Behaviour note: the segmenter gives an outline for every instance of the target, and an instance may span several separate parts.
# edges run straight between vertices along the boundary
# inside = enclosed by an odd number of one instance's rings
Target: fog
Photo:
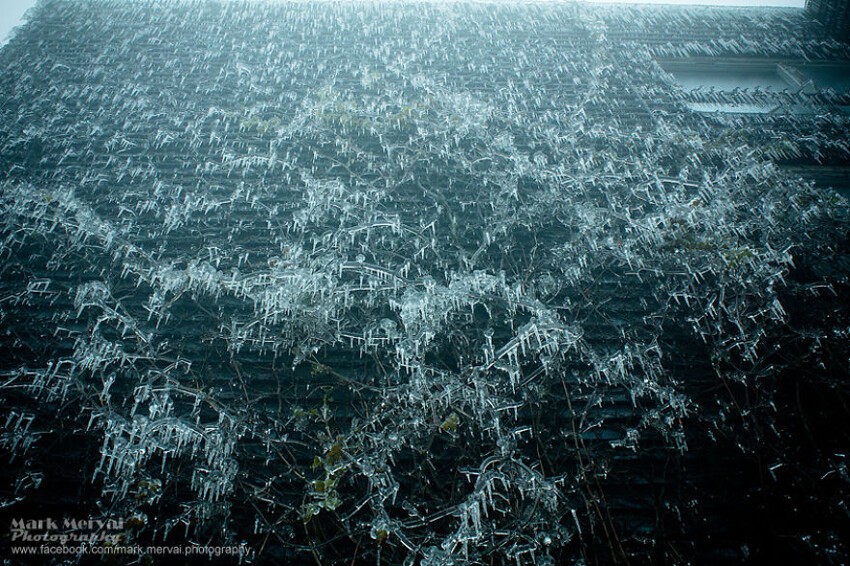
[[[0,45],[4,45],[8,39],[9,33],[13,28],[21,23],[26,10],[35,5],[36,0],[3,0],[0,4]]]

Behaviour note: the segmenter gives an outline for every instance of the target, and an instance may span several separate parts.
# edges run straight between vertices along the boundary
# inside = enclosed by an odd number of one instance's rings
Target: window
[[[793,68],[799,72],[806,80],[811,80],[815,88],[819,90],[827,89],[831,89],[839,93],[850,93],[850,64],[839,62],[807,62],[803,63],[794,64]]]
[[[634,4],[655,4],[678,5],[702,5],[721,6],[738,7],[742,6],[774,8],[776,7],[805,8],[805,0],[583,0],[589,3],[611,3]]]
[[[662,67],[669,73],[673,75],[677,84],[687,91],[706,90],[731,91],[747,89],[760,89],[779,92],[794,86],[781,71],[776,62],[768,60],[748,59],[695,58],[684,60],[669,60],[660,62]]]
[[[845,62],[761,59],[755,58],[703,58],[660,60],[659,64],[671,75],[675,84],[688,94],[685,104],[694,111],[751,114],[778,112],[811,113],[816,111],[816,106],[799,99],[791,100],[783,94],[825,95],[831,93],[839,95],[850,93],[850,64]],[[833,107],[845,112],[838,100]]]
[[[826,189],[831,189],[846,197],[850,198],[850,166],[797,165],[785,165],[780,167],[791,174],[799,176],[808,181],[813,181],[816,187]]]

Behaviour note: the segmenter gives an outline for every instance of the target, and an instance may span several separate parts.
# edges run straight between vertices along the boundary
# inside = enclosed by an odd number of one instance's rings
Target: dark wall
[[[830,32],[836,35],[845,41],[850,40],[850,4],[845,0],[808,0],[806,3],[806,10],[814,17],[826,26]]]

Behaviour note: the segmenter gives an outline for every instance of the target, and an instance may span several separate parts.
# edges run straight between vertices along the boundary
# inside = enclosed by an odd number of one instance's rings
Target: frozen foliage
[[[628,523],[627,508],[646,496],[683,526],[686,502],[667,494],[608,495],[638,462],[684,462],[693,442],[773,425],[771,382],[795,362],[774,354],[800,337],[787,304],[803,294],[822,306],[847,283],[847,202],[782,173],[769,159],[790,155],[849,157],[837,93],[735,93],[743,102],[779,96],[781,109],[807,103],[822,113],[706,119],[686,107],[716,93],[679,93],[653,57],[687,54],[847,55],[845,46],[795,33],[802,16],[777,10],[764,26],[751,12],[712,16],[749,42],[678,40],[663,45],[639,40],[660,25],[702,27],[706,10],[678,12],[536,4],[525,6],[347,3],[68,2],[48,1],[3,54],[0,208],[4,341],[2,401],[9,406],[0,444],[14,458],[33,457],[42,429],[83,430],[100,446],[82,481],[94,481],[103,513],[146,517],[142,537],[172,539],[174,527],[193,540],[252,538],[259,557],[267,546],[298,560],[339,557],[426,564],[545,563],[649,556],[662,528]],[[837,343],[844,309],[833,326],[806,330],[821,343]],[[816,273],[809,281],[792,277],[801,259]],[[11,506],[39,487],[33,479],[9,499]],[[763,438],[761,431],[741,443],[748,455]],[[836,476],[847,471],[832,458],[828,470]],[[753,394],[752,407],[737,397],[742,389]]]

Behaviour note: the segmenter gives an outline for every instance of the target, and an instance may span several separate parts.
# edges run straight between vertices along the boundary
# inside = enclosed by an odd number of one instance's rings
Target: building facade
[[[239,547],[256,563],[541,563],[845,561],[848,493],[846,450],[850,250],[847,195],[850,47],[823,25],[816,1],[805,10],[584,5],[572,3],[141,2],[46,0],[0,54],[0,309],[4,468],[2,513],[10,520],[64,517],[122,521],[121,542],[143,546]]]
[[[827,29],[845,42],[850,38],[850,8],[847,3],[839,0],[808,0],[806,3],[806,10],[809,15],[823,24]]]

